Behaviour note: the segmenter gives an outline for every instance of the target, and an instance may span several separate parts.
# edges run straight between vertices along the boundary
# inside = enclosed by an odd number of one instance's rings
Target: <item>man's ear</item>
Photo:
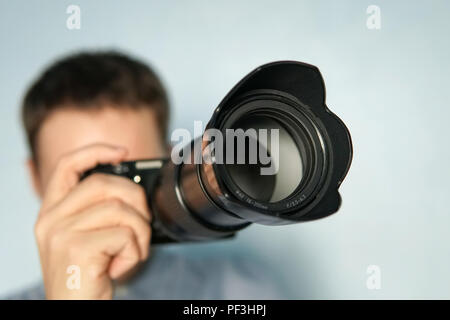
[[[42,185],[36,162],[33,159],[29,158],[26,162],[26,166],[27,166],[31,182],[34,190],[37,195],[38,195],[41,199],[43,194]]]

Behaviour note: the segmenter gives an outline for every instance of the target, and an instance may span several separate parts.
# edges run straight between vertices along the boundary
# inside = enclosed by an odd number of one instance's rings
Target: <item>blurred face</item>
[[[123,108],[115,108],[106,106],[97,110],[80,110],[73,107],[68,107],[54,112],[44,121],[37,138],[37,163],[29,162],[35,188],[39,196],[43,195],[52,172],[61,156],[82,147],[92,144],[101,143],[124,147],[128,149],[127,160],[131,160],[147,158],[157,158],[165,156],[166,149],[153,111],[146,108],[139,109]]]

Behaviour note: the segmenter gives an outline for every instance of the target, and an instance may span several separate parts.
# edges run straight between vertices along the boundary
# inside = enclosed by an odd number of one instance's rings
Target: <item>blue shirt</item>
[[[137,274],[128,283],[116,287],[114,299],[286,299],[290,298],[289,290],[277,275],[277,270],[271,267],[251,254],[229,252],[229,250],[207,250],[201,253],[196,250],[185,249],[191,245],[186,245],[176,249],[165,247],[152,248],[152,255]],[[9,299],[45,299],[44,284],[40,283],[34,287],[10,296]]]

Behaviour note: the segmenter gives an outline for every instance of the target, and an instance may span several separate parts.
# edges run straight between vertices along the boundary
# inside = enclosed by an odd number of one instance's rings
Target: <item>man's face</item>
[[[81,110],[74,107],[68,107],[55,111],[44,121],[37,138],[37,164],[31,163],[35,187],[39,195],[43,195],[52,172],[61,156],[82,147],[92,144],[101,143],[124,147],[128,149],[127,160],[150,158],[157,158],[165,156],[166,151],[156,118],[153,112],[147,108],[136,109],[128,108],[115,108],[106,106],[100,109],[90,110]]]

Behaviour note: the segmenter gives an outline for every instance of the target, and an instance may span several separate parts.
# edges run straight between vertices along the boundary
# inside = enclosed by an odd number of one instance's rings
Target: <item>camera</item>
[[[96,172],[115,174],[126,177],[143,186],[153,215],[152,230],[152,243],[211,240],[232,237],[239,231],[253,223],[268,225],[282,225],[319,219],[330,215],[339,209],[341,200],[338,189],[349,169],[352,158],[352,146],[350,134],[343,122],[326,107],[325,100],[325,85],[318,67],[295,61],[277,61],[260,66],[237,83],[216,108],[202,135],[176,152],[185,161],[177,162],[172,159],[148,159],[123,162],[117,165],[102,164],[86,172],[83,177]],[[238,138],[229,135],[230,130],[245,132],[261,132],[267,130],[276,132],[276,142],[262,139],[262,135],[246,135],[238,147],[227,147]],[[266,153],[269,159],[268,163],[260,156],[250,161],[252,151],[260,155]],[[216,136],[212,138],[210,132],[223,134],[225,143],[220,143]],[[227,161],[217,161],[220,153],[226,156]],[[195,161],[203,157],[210,161]],[[243,151],[244,157],[238,160]],[[267,174],[270,168],[276,168]]]

